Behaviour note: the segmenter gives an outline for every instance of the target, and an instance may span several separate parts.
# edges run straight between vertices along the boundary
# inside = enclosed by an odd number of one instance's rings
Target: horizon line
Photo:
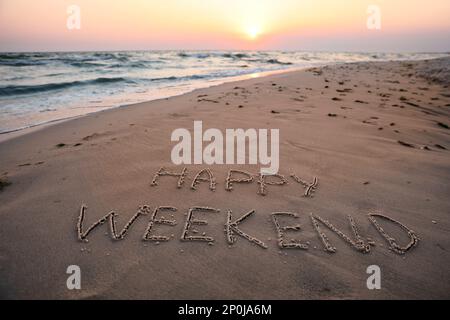
[[[247,52],[310,52],[333,53],[349,53],[372,54],[380,53],[399,54],[409,54],[413,53],[420,54],[450,54],[450,50],[436,51],[378,51],[342,50],[323,50],[297,49],[299,50],[291,49],[259,49],[255,50],[249,49],[182,49],[176,48],[178,49],[114,49],[82,50],[37,50],[31,51],[25,50],[9,51],[4,51],[0,49],[0,53],[4,54],[7,53],[79,53],[102,52],[158,52],[181,51],[193,51],[226,52],[230,51]]]

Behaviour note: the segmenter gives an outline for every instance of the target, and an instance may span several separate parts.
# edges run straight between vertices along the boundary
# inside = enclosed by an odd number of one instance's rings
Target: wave
[[[224,58],[231,59],[235,61],[251,62],[263,64],[275,65],[293,65],[293,62],[285,62],[273,57],[267,53],[263,52],[248,53],[238,52],[218,52],[200,53],[196,52],[192,53],[182,52],[178,52],[177,55],[183,58],[195,58],[200,59],[211,58]]]
[[[155,58],[154,54],[149,55],[132,53],[115,52],[97,52],[95,53],[33,53],[10,53],[0,54],[0,66],[22,67],[31,66],[43,66],[52,65],[58,68],[61,64],[82,69],[91,70],[93,68],[106,68],[110,69],[129,68],[149,68],[155,64],[166,65],[166,58],[161,54]],[[202,52],[180,51],[182,52],[174,52],[180,63],[196,64],[196,61],[191,59],[203,60],[204,59],[221,59],[225,61],[230,59],[237,62],[242,61],[241,65],[245,65],[248,63],[287,65],[292,65],[292,62],[284,62],[279,59],[279,54],[275,53],[259,52],[228,52],[220,51]],[[180,62],[186,58],[187,62]]]
[[[15,67],[30,66],[54,64],[60,63],[82,68],[84,67],[103,66],[109,63],[114,62],[126,64],[129,63],[130,58],[129,54],[123,53],[102,53],[97,53],[20,53],[0,53],[0,66],[11,66]]]
[[[42,60],[47,56],[45,54],[37,53],[0,53],[0,66],[9,66],[16,67],[31,66],[42,65],[46,64],[46,60]]]
[[[45,54],[37,53],[0,53],[0,60],[6,60],[21,59],[38,58],[45,57]]]
[[[3,59],[5,60],[0,59],[0,65],[3,66],[19,67],[28,66],[32,66],[43,65],[46,63],[43,61],[35,60],[31,60],[27,61],[21,60],[15,61],[11,59],[12,60]]]
[[[271,64],[287,65],[291,65],[294,63],[288,62],[283,62],[276,59],[269,59],[264,62]]]
[[[175,82],[205,79],[221,76],[227,77],[231,75],[221,74],[214,74],[206,74],[200,75],[196,74],[185,76],[179,76],[181,77],[174,76],[150,78],[133,78],[133,79],[121,77],[110,78],[102,77],[94,79],[81,81],[77,81],[54,83],[50,83],[39,85],[20,85],[14,86],[12,85],[0,87],[0,97],[19,95],[33,94],[76,87],[83,86],[100,84],[117,83],[135,84],[139,82]]]
[[[18,85],[0,86],[0,97],[19,95],[33,94],[76,87],[83,86],[100,84],[117,83],[135,84],[139,82],[168,82],[196,80],[211,78],[219,76],[218,74],[208,74],[200,75],[195,74],[191,75],[178,77],[174,76],[150,78],[139,78],[141,79],[133,78],[133,79],[121,77],[116,77],[110,78],[102,77],[94,79],[81,81],[77,81],[54,83],[50,83],[39,85]],[[223,76],[228,76],[224,74]]]
[[[222,57],[228,58],[237,59],[249,58],[250,56],[249,54],[243,53],[225,53],[221,55],[223,56]]]
[[[103,66],[103,64],[94,62],[82,62],[75,61],[73,62],[67,62],[72,66],[82,68],[94,67],[99,66]]]
[[[106,53],[98,52],[100,53],[95,53],[91,55],[94,57],[103,60],[111,60],[116,59],[117,56],[113,53]]]
[[[210,53],[193,53],[189,54],[184,52],[180,52],[177,54],[179,57],[186,58],[192,58],[203,59],[211,57],[213,55]]]
[[[177,77],[175,76],[163,77],[147,79],[143,79],[153,82],[164,81],[178,81],[197,80],[202,79],[211,78],[215,76],[214,74],[209,74],[199,75],[195,74],[193,75]]]
[[[227,52],[216,52],[212,51],[214,52],[203,53],[205,52],[198,53],[200,52],[189,52],[191,53],[183,52],[179,52],[178,51],[177,56],[183,58],[192,58],[203,59],[213,57],[226,58],[230,58],[234,60],[244,59],[246,58],[250,58],[254,55],[253,54],[245,53],[237,52],[239,53]]]
[[[81,81],[77,81],[56,83],[51,83],[39,85],[30,85],[10,86],[6,86],[0,87],[0,96],[7,96],[18,95],[31,94],[50,91],[70,88],[71,87],[90,85],[110,83],[125,82],[132,83],[135,81],[121,77],[111,78],[107,78],[101,77],[94,79]]]
[[[120,68],[147,68],[148,66],[143,62],[133,62],[126,64],[122,64],[118,63],[107,66],[107,67],[111,69]]]

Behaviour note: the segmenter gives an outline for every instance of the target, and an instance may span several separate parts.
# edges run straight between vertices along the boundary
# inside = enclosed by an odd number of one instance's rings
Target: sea
[[[293,52],[271,51],[119,51],[115,52],[43,52],[21,53],[0,53],[0,134],[19,130],[47,123],[140,102],[165,98],[226,82],[257,77],[286,70],[353,62],[368,61],[413,60],[438,58],[449,54],[429,53],[356,53],[334,52]]]

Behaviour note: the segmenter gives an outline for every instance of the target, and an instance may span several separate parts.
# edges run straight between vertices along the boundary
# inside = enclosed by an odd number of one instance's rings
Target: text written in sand
[[[77,236],[79,241],[87,241],[87,237],[100,226],[108,222],[110,235],[113,240],[124,240],[130,230],[137,220],[145,218],[148,224],[142,234],[142,241],[149,241],[158,244],[171,241],[174,237],[158,232],[157,225],[176,227],[179,221],[174,216],[179,210],[173,206],[156,206],[142,205],[132,217],[127,221],[122,229],[117,228],[118,213],[111,211],[87,227],[85,225],[87,206],[83,203],[79,212],[77,227]],[[205,232],[199,234],[195,226],[207,226],[208,222],[203,216],[223,215],[223,221],[224,239],[229,246],[237,245],[238,239],[249,242],[262,249],[268,249],[269,245],[264,240],[256,238],[246,227],[244,232],[242,226],[256,214],[256,210],[252,209],[237,213],[229,209],[223,209],[204,206],[191,206],[187,211],[179,235],[179,241],[205,243],[212,245],[216,242],[215,238]],[[225,180],[224,189],[231,192],[235,185],[252,183],[256,179],[258,186],[257,194],[264,196],[268,194],[268,188],[272,186],[285,186],[291,182],[302,187],[301,197],[311,198],[318,187],[318,178],[314,177],[308,181],[304,180],[294,173],[290,174],[289,180],[282,174],[267,176],[260,174],[253,175],[249,172],[241,170],[229,170]],[[347,215],[349,228],[352,232],[348,234],[334,226],[331,222],[316,214],[309,213],[310,227],[316,234],[326,252],[335,253],[337,249],[328,238],[327,233],[333,233],[349,246],[361,253],[368,254],[375,245],[375,241],[360,234],[357,223],[351,215]],[[398,254],[405,254],[418,244],[419,238],[413,230],[392,217],[379,213],[367,213],[367,219],[389,245],[389,249]],[[310,250],[310,243],[287,237],[293,233],[301,233],[304,227],[295,222],[302,215],[296,212],[280,210],[270,213],[271,218],[272,230],[277,240],[278,249],[291,249]],[[161,178],[172,177],[176,178],[176,189],[181,189],[185,185],[188,175],[187,167],[177,171],[169,170],[162,167],[156,173],[151,182],[151,187],[157,187]],[[191,190],[196,191],[200,183],[206,183],[211,191],[215,191],[217,186],[216,178],[212,171],[207,168],[199,171],[193,176],[190,186]],[[388,233],[381,225],[380,221],[393,225],[410,240],[407,244],[401,245],[392,234]]]

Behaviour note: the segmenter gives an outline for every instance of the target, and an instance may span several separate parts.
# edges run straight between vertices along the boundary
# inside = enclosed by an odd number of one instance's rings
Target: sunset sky
[[[450,0],[338,0],[119,0],[0,0],[0,51],[57,51],[102,50],[181,49],[286,50],[368,51],[450,51]],[[369,30],[366,25],[368,16],[367,7],[373,4],[378,5],[381,10],[381,30]],[[67,9],[69,5],[78,5],[81,11],[81,30],[69,30],[66,26],[68,16]]]

